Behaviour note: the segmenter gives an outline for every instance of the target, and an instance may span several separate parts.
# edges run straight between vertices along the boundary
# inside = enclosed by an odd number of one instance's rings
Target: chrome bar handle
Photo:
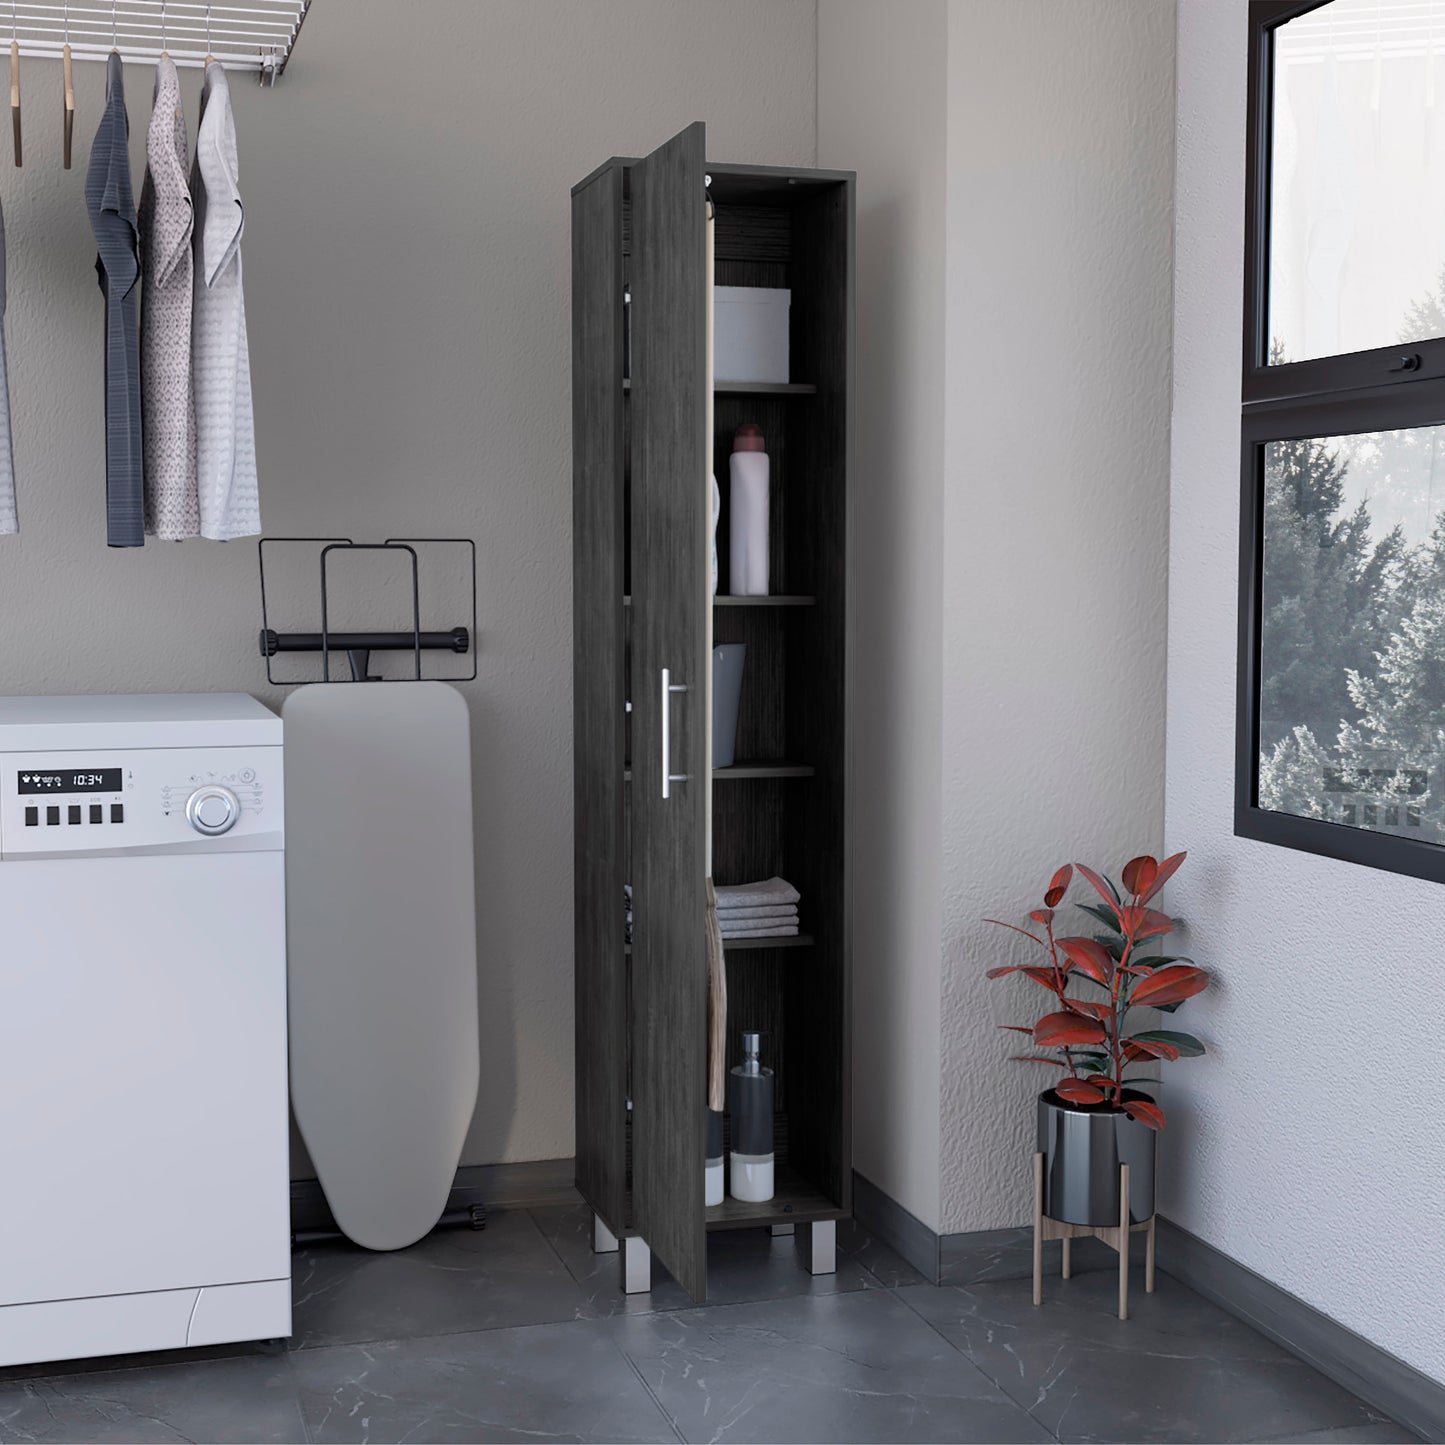
[[[670,798],[670,783],[688,781],[687,773],[675,774],[671,773],[670,750],[670,695],[674,693],[684,693],[688,691],[687,685],[670,683],[670,669],[662,668],[661,675],[661,795],[664,800]]]

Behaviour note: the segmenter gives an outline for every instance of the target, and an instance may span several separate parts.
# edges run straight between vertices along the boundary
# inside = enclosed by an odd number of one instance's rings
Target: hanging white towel
[[[18,529],[10,424],[8,381],[3,325],[6,302],[4,212],[0,212],[0,534],[16,534]]]
[[[218,62],[206,66],[191,191],[195,209],[194,246],[195,257],[192,358],[197,451],[197,476],[201,535],[221,541],[256,534],[261,530],[257,484],[251,385],[244,305],[240,243],[243,229],[243,208],[238,186],[236,137],[226,75]]]
[[[141,302],[141,362],[146,532],[168,541],[200,535],[194,410],[191,381],[193,255],[193,207],[186,174],[186,138],[177,68],[167,55],[158,61],[153,109],[147,135],[147,164],[138,212],[143,283]]]

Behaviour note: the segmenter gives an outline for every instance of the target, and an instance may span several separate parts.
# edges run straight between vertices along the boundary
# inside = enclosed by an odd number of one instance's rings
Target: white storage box
[[[789,289],[719,286],[715,287],[714,339],[714,376],[717,381],[788,383],[789,379]]]

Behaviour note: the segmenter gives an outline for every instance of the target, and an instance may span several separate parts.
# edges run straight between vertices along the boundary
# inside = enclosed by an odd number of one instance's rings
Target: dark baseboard
[[[558,1159],[484,1165],[464,1165],[459,1168],[446,1207],[448,1213],[468,1210],[477,1205],[500,1209],[577,1203],[581,1200],[574,1187],[574,1159]],[[317,1179],[291,1180],[292,1233],[327,1232],[335,1229],[335,1222]]]
[[[1161,1218],[1158,1229],[1158,1266],[1319,1370],[1322,1374],[1432,1442],[1445,1440],[1445,1387],[1178,1226]]]
[[[859,1225],[902,1257],[930,1282],[963,1285],[1032,1277],[1032,1229],[1028,1226],[939,1235],[871,1181],[854,1171],[853,1214]],[[1072,1265],[1076,1273],[1115,1267],[1116,1256],[1103,1244],[1093,1239],[1076,1241]],[[1062,1246],[1054,1241],[1045,1244],[1044,1269],[1058,1273]],[[1131,1242],[1142,1258],[1143,1235]]]
[[[1319,1370],[1324,1375],[1430,1441],[1445,1441],[1445,1387],[1161,1216],[1158,1227],[1158,1267]],[[854,1214],[860,1226],[895,1251],[927,1279],[959,1286],[1032,1276],[1032,1228],[1027,1226],[940,1236],[864,1176],[854,1173]],[[1096,1240],[1082,1240],[1075,1243],[1074,1271],[1115,1267],[1115,1255]],[[1045,1245],[1045,1271],[1057,1273],[1059,1244]],[[1130,1241],[1142,1262],[1143,1234]]]
[[[940,1277],[940,1239],[937,1233],[868,1179],[855,1171],[853,1175],[853,1215],[858,1224],[876,1239],[887,1245],[928,1280],[937,1284]]]

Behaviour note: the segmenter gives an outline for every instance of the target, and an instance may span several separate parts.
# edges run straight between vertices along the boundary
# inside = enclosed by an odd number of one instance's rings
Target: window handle
[[[1411,372],[1421,369],[1421,356],[1417,353],[1409,353],[1401,356],[1397,364],[1388,368],[1391,373],[1404,372]]]

